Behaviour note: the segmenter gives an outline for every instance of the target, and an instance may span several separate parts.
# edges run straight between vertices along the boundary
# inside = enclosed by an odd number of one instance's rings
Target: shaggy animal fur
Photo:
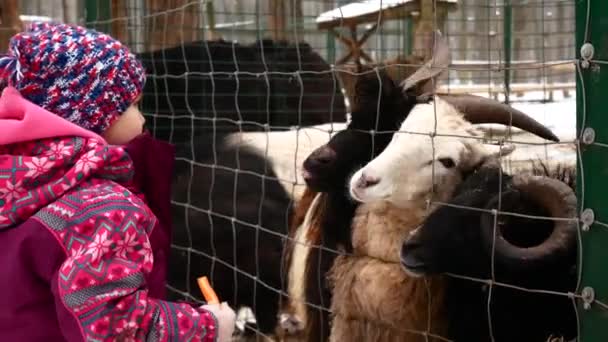
[[[566,184],[576,192],[576,164],[572,165],[568,164],[558,164],[554,166],[550,166],[547,162],[542,160],[533,161],[532,166],[530,171],[521,173],[528,173],[534,175],[541,176],[545,176],[551,178],[557,179]]]
[[[161,139],[173,142],[190,142],[193,133],[196,137],[208,134],[208,130],[216,127],[220,128],[233,122],[239,122],[243,131],[264,131],[267,124],[273,129],[286,129],[292,126],[306,126],[332,122],[346,122],[346,108],[337,77],[329,71],[331,67],[307,42],[291,43],[283,41],[259,40],[251,44],[241,44],[230,41],[218,40],[188,42],[183,45],[137,54],[150,76],[143,91],[142,112],[157,114],[150,120],[152,133]],[[312,71],[317,73],[296,73],[301,70]]]
[[[345,187],[347,178],[359,166],[378,154],[389,142],[392,134],[378,134],[373,136],[366,132],[376,128],[376,117],[378,112],[381,116],[378,120],[377,130],[391,132],[396,130],[414,104],[414,100],[403,95],[401,90],[385,71],[379,70],[380,81],[377,74],[372,72],[360,76],[354,88],[357,95],[351,121],[346,129],[337,133],[328,144],[312,153],[304,164],[304,168],[314,176],[311,185],[311,179],[307,181],[308,187],[295,211],[296,215],[290,235],[296,242],[288,241],[286,248],[286,264],[289,269],[287,282],[291,299],[286,299],[282,306],[281,327],[278,331],[284,330],[286,340],[325,341],[329,333],[329,317],[327,308],[331,300],[331,294],[325,280],[325,276],[339,251],[351,251],[350,234],[351,221],[357,204],[348,197]],[[335,157],[331,162],[323,161],[319,151],[332,150]],[[314,196],[318,197],[315,207],[309,207]],[[307,222],[303,222],[306,214],[310,217]],[[353,149],[352,145],[357,145],[358,149]]]
[[[310,235],[309,244],[320,245],[325,248],[309,248],[304,275],[307,301],[325,307],[332,299],[332,292],[324,278],[334,261],[337,251],[341,254],[352,252],[351,233],[352,219],[358,204],[351,199],[346,190],[347,179],[362,165],[381,153],[391,140],[395,132],[414,106],[424,100],[417,91],[427,90],[432,87],[437,76],[441,74],[441,68],[430,72],[426,67],[418,68],[414,66],[400,67],[389,67],[374,71],[368,65],[361,68],[370,68],[355,80],[353,88],[355,96],[351,103],[353,110],[347,129],[338,133],[324,146],[314,151],[304,163],[307,186],[316,191],[323,192],[317,209],[310,208],[315,212],[311,221],[314,227],[299,227],[321,233]],[[308,305],[305,317],[291,317],[297,321],[305,321],[309,330],[306,335],[308,341],[325,341],[328,333],[327,324],[329,318],[326,310],[318,310]],[[424,66],[448,64],[447,41],[439,36],[432,51],[437,52],[438,59],[434,62],[428,61]],[[407,78],[412,86],[406,92],[395,77],[404,77],[418,69]],[[416,56],[410,60],[398,60],[394,61],[416,64]]]
[[[277,321],[279,294],[275,289],[281,288],[281,258],[283,250],[283,236],[287,234],[293,208],[291,199],[276,178],[272,162],[256,150],[242,146],[239,150],[227,144],[225,134],[214,137],[210,135],[199,139],[193,147],[194,155],[190,158],[195,164],[180,160],[176,164],[172,198],[178,203],[187,203],[189,206],[173,205],[173,244],[191,249],[171,249],[168,283],[171,287],[202,300],[196,281],[197,276],[207,275],[220,298],[227,301],[233,308],[250,307],[256,316],[257,329],[264,334],[272,334]],[[171,299],[184,299],[179,293],[171,293]]]
[[[481,168],[458,186],[453,197],[448,203],[454,206],[442,206],[429,216],[423,225],[402,248],[402,263],[416,265],[419,274],[431,275],[447,273],[480,279],[491,279],[493,274],[496,281],[520,287],[565,293],[575,291],[577,277],[575,241],[569,240],[571,245],[559,254],[548,254],[544,263],[532,269],[519,268],[520,261],[507,261],[496,255],[493,268],[490,255],[483,245],[480,229],[480,220],[481,212],[463,209],[462,207],[481,208],[488,204],[488,199],[498,194],[500,188],[503,193],[513,193],[513,177],[499,171],[498,162]],[[496,286],[492,289],[490,307],[488,301],[490,293],[486,284],[459,277],[448,277],[446,285],[445,306],[449,320],[448,337],[458,342],[483,342],[491,340],[491,336],[497,341],[543,341],[552,334],[555,339],[561,335],[569,339],[574,338],[576,331],[576,314],[571,299],[550,294],[532,293]],[[508,221],[510,240],[525,244],[545,238],[549,227],[546,221],[514,216],[508,217],[503,216],[498,219],[503,222]],[[523,215],[546,216],[550,213],[527,195],[519,193],[516,197],[505,195],[502,200],[503,210]],[[570,165],[561,165],[551,169],[542,161],[524,173],[556,179],[575,189],[576,168]],[[492,325],[492,335],[489,329]]]
[[[315,192],[307,188],[301,201],[300,206],[296,208],[296,213],[293,220],[290,236],[294,241],[288,241],[284,259],[287,272],[284,286],[287,290],[289,297],[282,298],[280,321],[281,326],[277,331],[277,335],[281,336],[282,341],[302,341],[308,338],[308,332],[315,331],[324,327],[317,325],[318,319],[307,319],[318,311],[307,307],[309,295],[308,282],[306,276],[312,276],[322,280],[319,267],[312,267],[308,261],[311,245],[317,245],[322,240],[321,235],[322,224],[316,214],[323,208],[325,199],[324,194]],[[306,211],[302,210],[303,206],[311,209]],[[318,295],[311,298],[323,298]]]
[[[286,298],[282,306],[282,312],[281,319],[291,320],[287,322],[283,322],[277,333],[285,341],[324,341],[329,334],[329,313],[328,308],[331,301],[331,294],[325,280],[327,272],[330,268],[336,256],[350,248],[350,242],[335,231],[342,230],[350,225],[354,209],[354,203],[343,203],[346,199],[341,195],[330,193],[318,193],[307,188],[304,198],[314,195],[314,202],[307,206],[306,216],[297,227],[293,229],[290,236],[294,241],[288,241],[286,248],[287,282],[290,298]],[[292,326],[292,331],[283,331],[285,326]],[[303,206],[296,209],[296,213],[306,204],[301,202]]]
[[[329,278],[333,293],[332,311],[333,315],[330,341],[369,341],[378,342],[401,341],[427,341],[425,335],[429,334],[429,341],[439,341],[438,336],[445,336],[446,330],[443,306],[443,280],[440,276],[425,278],[412,278],[403,271],[399,262],[399,249],[405,237],[423,221],[426,210],[419,209],[406,213],[385,202],[359,206],[353,221],[353,255],[338,255],[330,273]]]

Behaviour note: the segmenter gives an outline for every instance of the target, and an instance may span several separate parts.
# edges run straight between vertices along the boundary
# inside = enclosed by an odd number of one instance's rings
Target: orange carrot
[[[204,277],[199,277],[197,280],[199,287],[208,304],[219,304],[219,299],[210,284],[207,277],[203,276]]]

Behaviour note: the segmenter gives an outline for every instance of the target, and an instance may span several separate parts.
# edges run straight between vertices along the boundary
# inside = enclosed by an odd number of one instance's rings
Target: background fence
[[[297,0],[291,1],[265,0],[247,1],[187,1],[119,0],[115,1],[35,0],[9,0],[19,5],[21,14],[43,16],[66,22],[89,22],[112,33],[127,43],[137,52],[152,50],[204,38],[217,38],[244,43],[251,43],[260,38],[304,40],[329,63],[334,63],[349,50],[326,29],[319,29],[315,21],[320,14],[331,10],[350,1]],[[451,87],[465,86],[465,91],[494,92],[503,85],[512,83],[518,95],[532,88],[546,91],[545,99],[551,96],[553,90],[574,90],[574,74],[572,65],[562,63],[574,59],[574,28],[575,19],[574,2],[569,0],[511,0],[465,0],[449,11],[439,28],[449,36],[455,65],[449,73]],[[385,20],[379,29],[364,43],[363,48],[377,62],[418,51],[412,38],[418,14],[414,12],[395,19]],[[505,74],[500,63],[526,66]],[[373,24],[372,20],[356,28],[359,36]],[[180,28],[176,32],[166,28]],[[544,65],[533,65],[542,60]]]
[[[417,5],[408,10],[379,12],[354,24],[346,19],[335,25],[319,23],[319,16],[351,2],[314,0],[199,1],[177,0],[37,0],[5,0],[0,6],[0,46],[4,49],[9,37],[29,21],[41,19],[85,24],[110,33],[127,44],[136,52],[150,57],[158,72],[150,75],[148,82],[154,82],[143,105],[156,136],[187,145],[194,135],[194,126],[220,123],[212,117],[223,111],[267,115],[268,111],[305,118],[304,110],[341,113],[342,109],[324,98],[327,93],[312,96],[310,90],[319,80],[307,81],[307,72],[335,74],[335,70],[352,68],[352,59],[345,62],[344,56],[368,58],[376,63],[412,54],[426,54],[424,37],[437,27],[448,37],[453,59],[448,75],[441,80],[441,90],[453,93],[474,93],[512,103],[548,126],[570,146],[550,151],[543,146],[544,159],[576,160],[578,164],[579,204],[586,215],[595,214],[589,229],[582,231],[582,278],[577,292],[581,341],[608,341],[607,317],[608,282],[602,261],[608,259],[608,225],[603,206],[603,180],[608,162],[603,153],[608,145],[602,101],[608,82],[605,69],[608,65],[608,4],[599,0],[504,0],[411,1]],[[176,88],[170,80],[184,78],[190,73],[188,69],[173,73],[167,65],[185,60],[172,60],[164,54],[154,56],[151,52],[177,47],[201,40],[219,40],[254,45],[262,39],[307,42],[310,46],[310,59],[316,61],[317,55],[325,63],[320,70],[299,47],[266,55],[265,66],[249,75],[239,73],[239,66],[246,69],[255,62],[245,52],[210,50],[205,62],[213,67],[200,71],[201,87]],[[211,119],[193,120],[190,105],[171,102],[171,96],[196,96],[203,100],[195,110],[207,111]],[[236,80],[236,86],[259,91],[235,96],[233,83],[222,89],[223,79]],[[329,91],[344,84],[346,73],[323,81]],[[287,130],[292,123],[278,120],[256,130]],[[594,55],[580,55],[584,42],[594,45]],[[349,44],[349,38],[361,39],[369,35],[359,48]],[[302,91],[289,92],[294,82],[300,82]],[[193,206],[189,199],[180,205],[191,211]],[[178,293],[188,296],[189,286],[185,285]],[[302,185],[301,179],[289,180],[293,185]],[[179,158],[190,160],[195,157],[186,153]],[[271,90],[285,96],[270,97]],[[317,109],[311,108],[313,102],[323,103]],[[188,263],[193,246],[189,241]],[[312,103],[302,99],[305,91]],[[220,106],[224,100],[231,103],[225,108]],[[254,229],[264,228],[256,221]],[[277,79],[267,77],[273,73],[277,73]],[[283,59],[287,66],[277,66]],[[229,119],[240,124],[240,118]],[[340,116],[332,121],[345,121]]]

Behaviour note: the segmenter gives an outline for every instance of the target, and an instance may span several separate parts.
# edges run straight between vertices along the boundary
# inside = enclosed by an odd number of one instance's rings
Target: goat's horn
[[[502,195],[501,211],[508,211],[509,207],[522,200],[519,194],[525,195],[548,212],[551,218],[561,218],[570,220],[552,220],[553,224],[552,233],[536,245],[523,247],[516,245],[505,238],[505,233],[510,229],[517,229],[517,227],[505,225],[498,216],[497,221],[495,247],[495,256],[501,263],[515,268],[532,270],[557,260],[562,260],[575,251],[577,235],[577,223],[573,220],[576,216],[576,210],[577,200],[573,190],[566,184],[556,179],[546,177],[526,175],[513,176],[513,183],[515,190],[507,190]],[[488,251],[490,251],[494,240],[493,230],[494,222],[494,215],[489,213],[483,213],[481,217],[481,233]],[[550,219],[524,218],[518,222],[529,220],[532,225],[541,224],[542,220]],[[488,202],[487,209],[498,207],[498,196]]]
[[[438,94],[440,98],[447,102],[463,113],[465,118],[473,124],[494,123],[513,126],[525,130],[542,138],[553,141],[559,142],[559,138],[546,127],[524,113],[512,107],[497,101],[490,99],[484,97],[466,94]]]
[[[402,90],[404,92],[418,85],[422,82],[427,81],[434,77],[436,77],[443,73],[451,61],[451,55],[448,44],[447,39],[441,35],[440,31],[435,31],[435,43],[433,51],[433,55],[429,61],[428,61],[415,72],[407,78],[401,83]]]

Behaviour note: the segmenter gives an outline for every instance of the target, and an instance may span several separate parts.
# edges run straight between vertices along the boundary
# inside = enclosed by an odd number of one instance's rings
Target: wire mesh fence
[[[601,38],[607,6],[599,1],[545,0],[400,0],[356,1],[289,0],[224,1],[150,0],[96,1],[44,8],[35,1],[20,0],[18,14],[48,16],[51,20],[81,23],[108,32],[130,46],[149,72],[141,106],[153,135],[177,145],[173,195],[173,241],[169,275],[171,299],[201,302],[195,278],[207,274],[220,297],[241,310],[238,339],[290,341],[410,341],[605,340],[606,284],[600,271],[604,253],[600,186],[596,173],[603,169],[600,107],[606,45]],[[439,41],[444,41],[449,51],[449,63],[428,69],[425,63],[441,54]],[[421,79],[406,93],[401,88],[420,70],[443,71],[434,77]],[[579,50],[585,41],[594,44],[595,55],[581,55]],[[541,128],[522,116],[531,117],[546,128]]]

